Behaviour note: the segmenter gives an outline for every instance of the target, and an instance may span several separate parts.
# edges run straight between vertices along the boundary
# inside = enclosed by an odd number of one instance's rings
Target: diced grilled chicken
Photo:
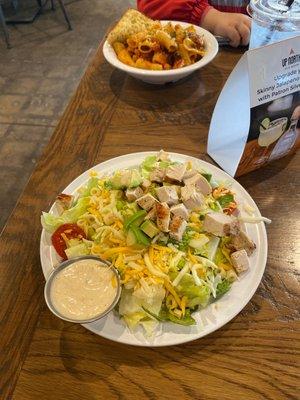
[[[170,210],[167,204],[168,203],[158,203],[157,202],[156,207],[157,221],[156,219],[157,226],[160,230],[164,232],[168,232],[169,231],[170,215]]]
[[[231,243],[235,250],[240,250],[244,249],[246,252],[249,257],[252,253],[253,253],[256,248],[256,244],[247,236],[247,234],[242,231],[241,231],[235,236],[233,236]]]
[[[154,221],[156,221],[156,216],[157,216],[156,212],[156,208],[155,206],[151,208],[148,212],[145,218],[146,219]]]
[[[144,179],[141,184],[141,186],[143,190],[147,190],[150,186],[151,185],[151,181],[147,179]]]
[[[165,174],[166,170],[163,168],[158,167],[149,173],[149,178],[151,182],[155,182],[159,183],[163,182],[164,178],[165,178]]]
[[[183,182],[182,181],[182,180],[186,170],[186,165],[184,164],[180,164],[176,165],[173,165],[169,166],[166,170],[166,178],[171,181]]]
[[[174,238],[175,240],[180,241],[182,240],[182,237],[187,225],[187,221],[184,220],[184,219],[177,215],[174,215],[172,219],[171,220],[169,227],[169,231],[170,237]]]
[[[157,201],[151,194],[147,193],[136,200],[137,204],[142,208],[147,211],[151,209]]]
[[[142,196],[143,196],[143,190],[139,187],[135,187],[137,188],[131,188],[133,189],[128,188],[125,193],[126,197],[129,202],[132,202],[136,200]]]
[[[199,192],[198,192],[194,186],[185,186],[181,188],[181,198],[186,208],[193,210],[198,209],[201,207],[204,202],[204,196]]]
[[[165,202],[169,205],[173,205],[178,203],[178,197],[177,192],[175,187],[169,186],[163,186],[155,189],[159,200],[161,202]]]
[[[238,220],[234,217],[224,214],[220,212],[211,212],[206,214],[203,224],[204,230],[215,235],[220,237],[230,235],[230,234],[234,235],[238,234],[239,230],[239,225]]]
[[[160,150],[158,154],[157,159],[160,161],[170,161],[170,158],[168,153],[163,150]]]
[[[212,188],[208,181],[199,173],[196,174],[188,178],[186,178],[185,177],[184,182],[186,186],[192,185],[196,187],[196,189],[200,191],[204,196],[208,195],[212,192]]]
[[[246,250],[242,249],[243,250],[239,250],[231,254],[231,260],[234,267],[237,273],[239,274],[249,269],[250,264],[248,256]]]
[[[175,205],[170,208],[171,213],[184,219],[184,220],[188,220],[189,216],[188,210],[187,209],[184,204],[180,203],[180,204]]]
[[[71,207],[72,201],[73,203],[74,196],[62,193],[56,197],[56,205],[58,213],[61,214],[66,210]]]
[[[199,173],[197,172],[199,171],[197,171],[193,169],[189,169],[188,171],[187,169],[183,177],[183,182],[186,179],[190,178]]]

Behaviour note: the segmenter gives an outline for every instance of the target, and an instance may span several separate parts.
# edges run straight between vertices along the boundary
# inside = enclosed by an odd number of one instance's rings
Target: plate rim
[[[222,320],[222,322],[212,325],[207,331],[194,334],[192,338],[180,337],[176,340],[174,340],[167,344],[154,343],[148,342],[143,343],[138,341],[136,338],[134,342],[126,339],[112,338],[109,334],[101,333],[88,324],[82,324],[83,327],[103,338],[119,343],[139,347],[166,347],[188,343],[206,336],[221,328],[236,317],[246,306],[254,295],[260,284],[266,267],[268,252],[268,242],[266,228],[264,222],[259,222],[261,230],[259,237],[265,245],[260,248],[263,267],[262,267],[259,275],[256,275],[256,284],[249,290],[248,295],[238,304],[240,304],[234,312]],[[135,152],[129,153],[108,159],[91,167],[75,178],[61,191],[64,192],[77,181],[81,180],[86,176],[85,182],[88,178],[90,172],[113,161],[122,160],[135,156],[144,157],[157,154],[158,151],[154,150],[153,151]],[[242,185],[225,171],[217,166],[199,158],[190,155],[169,151],[170,156],[176,158],[176,156],[185,158],[189,158],[195,161],[199,162],[207,167],[220,172],[237,185],[240,191],[241,191],[249,197],[255,205],[257,216],[261,216],[260,210],[252,197]],[[40,259],[43,275],[46,280],[46,275],[44,270],[43,259],[44,244],[42,242],[46,234],[44,227],[41,232],[40,243]],[[48,212],[51,212],[55,202],[53,202],[50,207]],[[130,337],[134,337],[133,332]],[[84,183],[80,183],[81,187]],[[74,189],[74,192],[78,189]]]

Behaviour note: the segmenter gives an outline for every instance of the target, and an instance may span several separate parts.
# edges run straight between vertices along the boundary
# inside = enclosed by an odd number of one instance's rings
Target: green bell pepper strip
[[[182,318],[178,318],[176,317],[167,310],[163,308],[161,310],[159,314],[160,315],[157,315],[149,311],[149,310],[142,306],[143,310],[148,314],[160,322],[170,321],[174,323],[187,326],[194,325],[196,324],[196,321],[191,317],[190,312],[187,308],[186,312],[186,315]]]
[[[130,227],[130,228],[133,232],[135,236],[138,243],[147,246],[149,246],[151,242],[150,241],[149,239],[139,228],[132,224]]]
[[[143,210],[139,210],[125,221],[124,226],[125,230],[129,230],[127,229],[138,219],[142,217],[146,216],[147,212],[148,211]]]
[[[201,174],[209,183],[211,181],[212,175],[211,173],[203,173]]]

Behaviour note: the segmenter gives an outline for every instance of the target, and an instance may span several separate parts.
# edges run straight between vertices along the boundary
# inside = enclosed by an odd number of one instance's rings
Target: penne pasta
[[[147,39],[148,33],[145,31],[141,32],[140,32],[134,35],[131,35],[127,40],[128,47],[131,49],[136,49],[134,48],[138,47],[138,44],[143,41]]]
[[[153,70],[161,70],[163,69],[161,64],[151,62],[142,58],[138,58],[135,64],[135,65],[137,68]]]
[[[186,36],[184,29],[179,25],[176,25],[175,28],[176,42],[178,43],[182,43],[183,41]]]
[[[157,70],[166,70],[185,67],[192,64],[200,60],[205,54],[205,44],[202,36],[198,35],[194,26],[184,28],[179,24],[174,25],[170,22],[163,26],[160,22],[155,22],[149,29],[136,33],[125,38],[123,42],[119,41],[114,42],[112,45],[119,60],[124,63],[131,66],[142,69]]]
[[[202,56],[204,55],[204,50],[198,50],[196,43],[195,43],[189,38],[185,38],[183,42],[183,46],[186,50],[187,52],[195,54],[198,54]]]
[[[153,49],[153,42],[150,41],[152,40],[147,39],[142,42],[138,44],[138,48],[140,52],[146,54],[146,53],[150,53]]]
[[[152,62],[162,64],[162,65],[167,64],[167,55],[165,53],[161,52],[158,52],[153,55]]]
[[[134,61],[132,59],[130,54],[127,49],[123,49],[119,55],[119,57],[120,61],[121,61],[128,65],[133,66],[134,66]]]
[[[163,27],[165,28],[163,28],[165,32],[166,32],[173,38],[177,37],[176,36],[175,30],[170,21],[168,24]]]
[[[186,49],[183,44],[179,44],[178,49],[181,56],[183,60],[185,65],[190,65],[192,63],[191,59],[189,55],[189,53]]]
[[[196,33],[195,27],[192,25],[189,26],[189,27],[185,29],[186,32],[191,33]]]
[[[155,36],[156,38],[162,46],[166,48],[169,52],[173,52],[177,50],[178,47],[176,41],[170,37],[170,35],[166,32],[162,30],[157,30]]]
[[[118,57],[120,53],[124,48],[125,50],[125,47],[123,43],[119,42],[114,42],[113,45],[114,50],[116,53]]]
[[[134,66],[134,62],[129,52],[122,43],[118,42],[113,43],[113,47],[120,61],[128,65],[133,66]]]

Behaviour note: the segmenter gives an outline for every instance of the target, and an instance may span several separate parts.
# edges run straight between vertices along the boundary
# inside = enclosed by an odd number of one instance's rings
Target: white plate
[[[211,62],[218,52],[218,43],[215,37],[211,33],[204,29],[195,25],[194,26],[197,34],[203,35],[206,45],[206,52],[202,59],[191,65],[182,68],[159,71],[154,71],[143,69],[139,69],[122,63],[118,58],[112,46],[106,40],[103,46],[103,52],[104,56],[109,63],[116,68],[128,73],[130,75],[145,82],[155,84],[164,84],[170,82],[174,82],[187,76],[196,70],[201,68]],[[167,24],[169,22],[173,24],[179,24],[184,28],[193,25],[185,22],[171,21],[161,21],[163,25]]]
[[[241,276],[240,280],[233,284],[231,290],[217,301],[204,309],[193,314],[197,322],[196,326],[186,327],[169,323],[160,324],[158,329],[151,338],[146,338],[141,329],[134,333],[130,332],[121,319],[113,312],[101,320],[83,325],[89,330],[108,339],[127,344],[141,346],[166,346],[184,343],[200,338],[218,329],[235,317],[247,304],[255,292],[261,280],[265,268],[267,256],[267,239],[265,225],[261,222],[257,224],[245,224],[244,229],[257,245],[257,249],[250,258],[251,269]],[[258,208],[251,197],[240,184],[222,170],[208,163],[189,156],[174,153],[170,153],[172,160],[183,162],[190,160],[196,165],[212,173],[216,180],[227,181],[231,182],[238,201],[246,203],[253,207],[256,216],[260,215]],[[117,157],[99,164],[91,169],[105,175],[110,175],[117,169],[133,168],[139,165],[146,156],[157,153],[151,152],[140,152]],[[59,262],[59,258],[51,245],[50,235],[43,230],[40,245],[40,254],[42,267],[45,278],[49,276],[54,266]],[[86,171],[65,188],[64,193],[73,194],[90,178],[89,171]],[[55,207],[51,206],[50,212],[56,213]]]

